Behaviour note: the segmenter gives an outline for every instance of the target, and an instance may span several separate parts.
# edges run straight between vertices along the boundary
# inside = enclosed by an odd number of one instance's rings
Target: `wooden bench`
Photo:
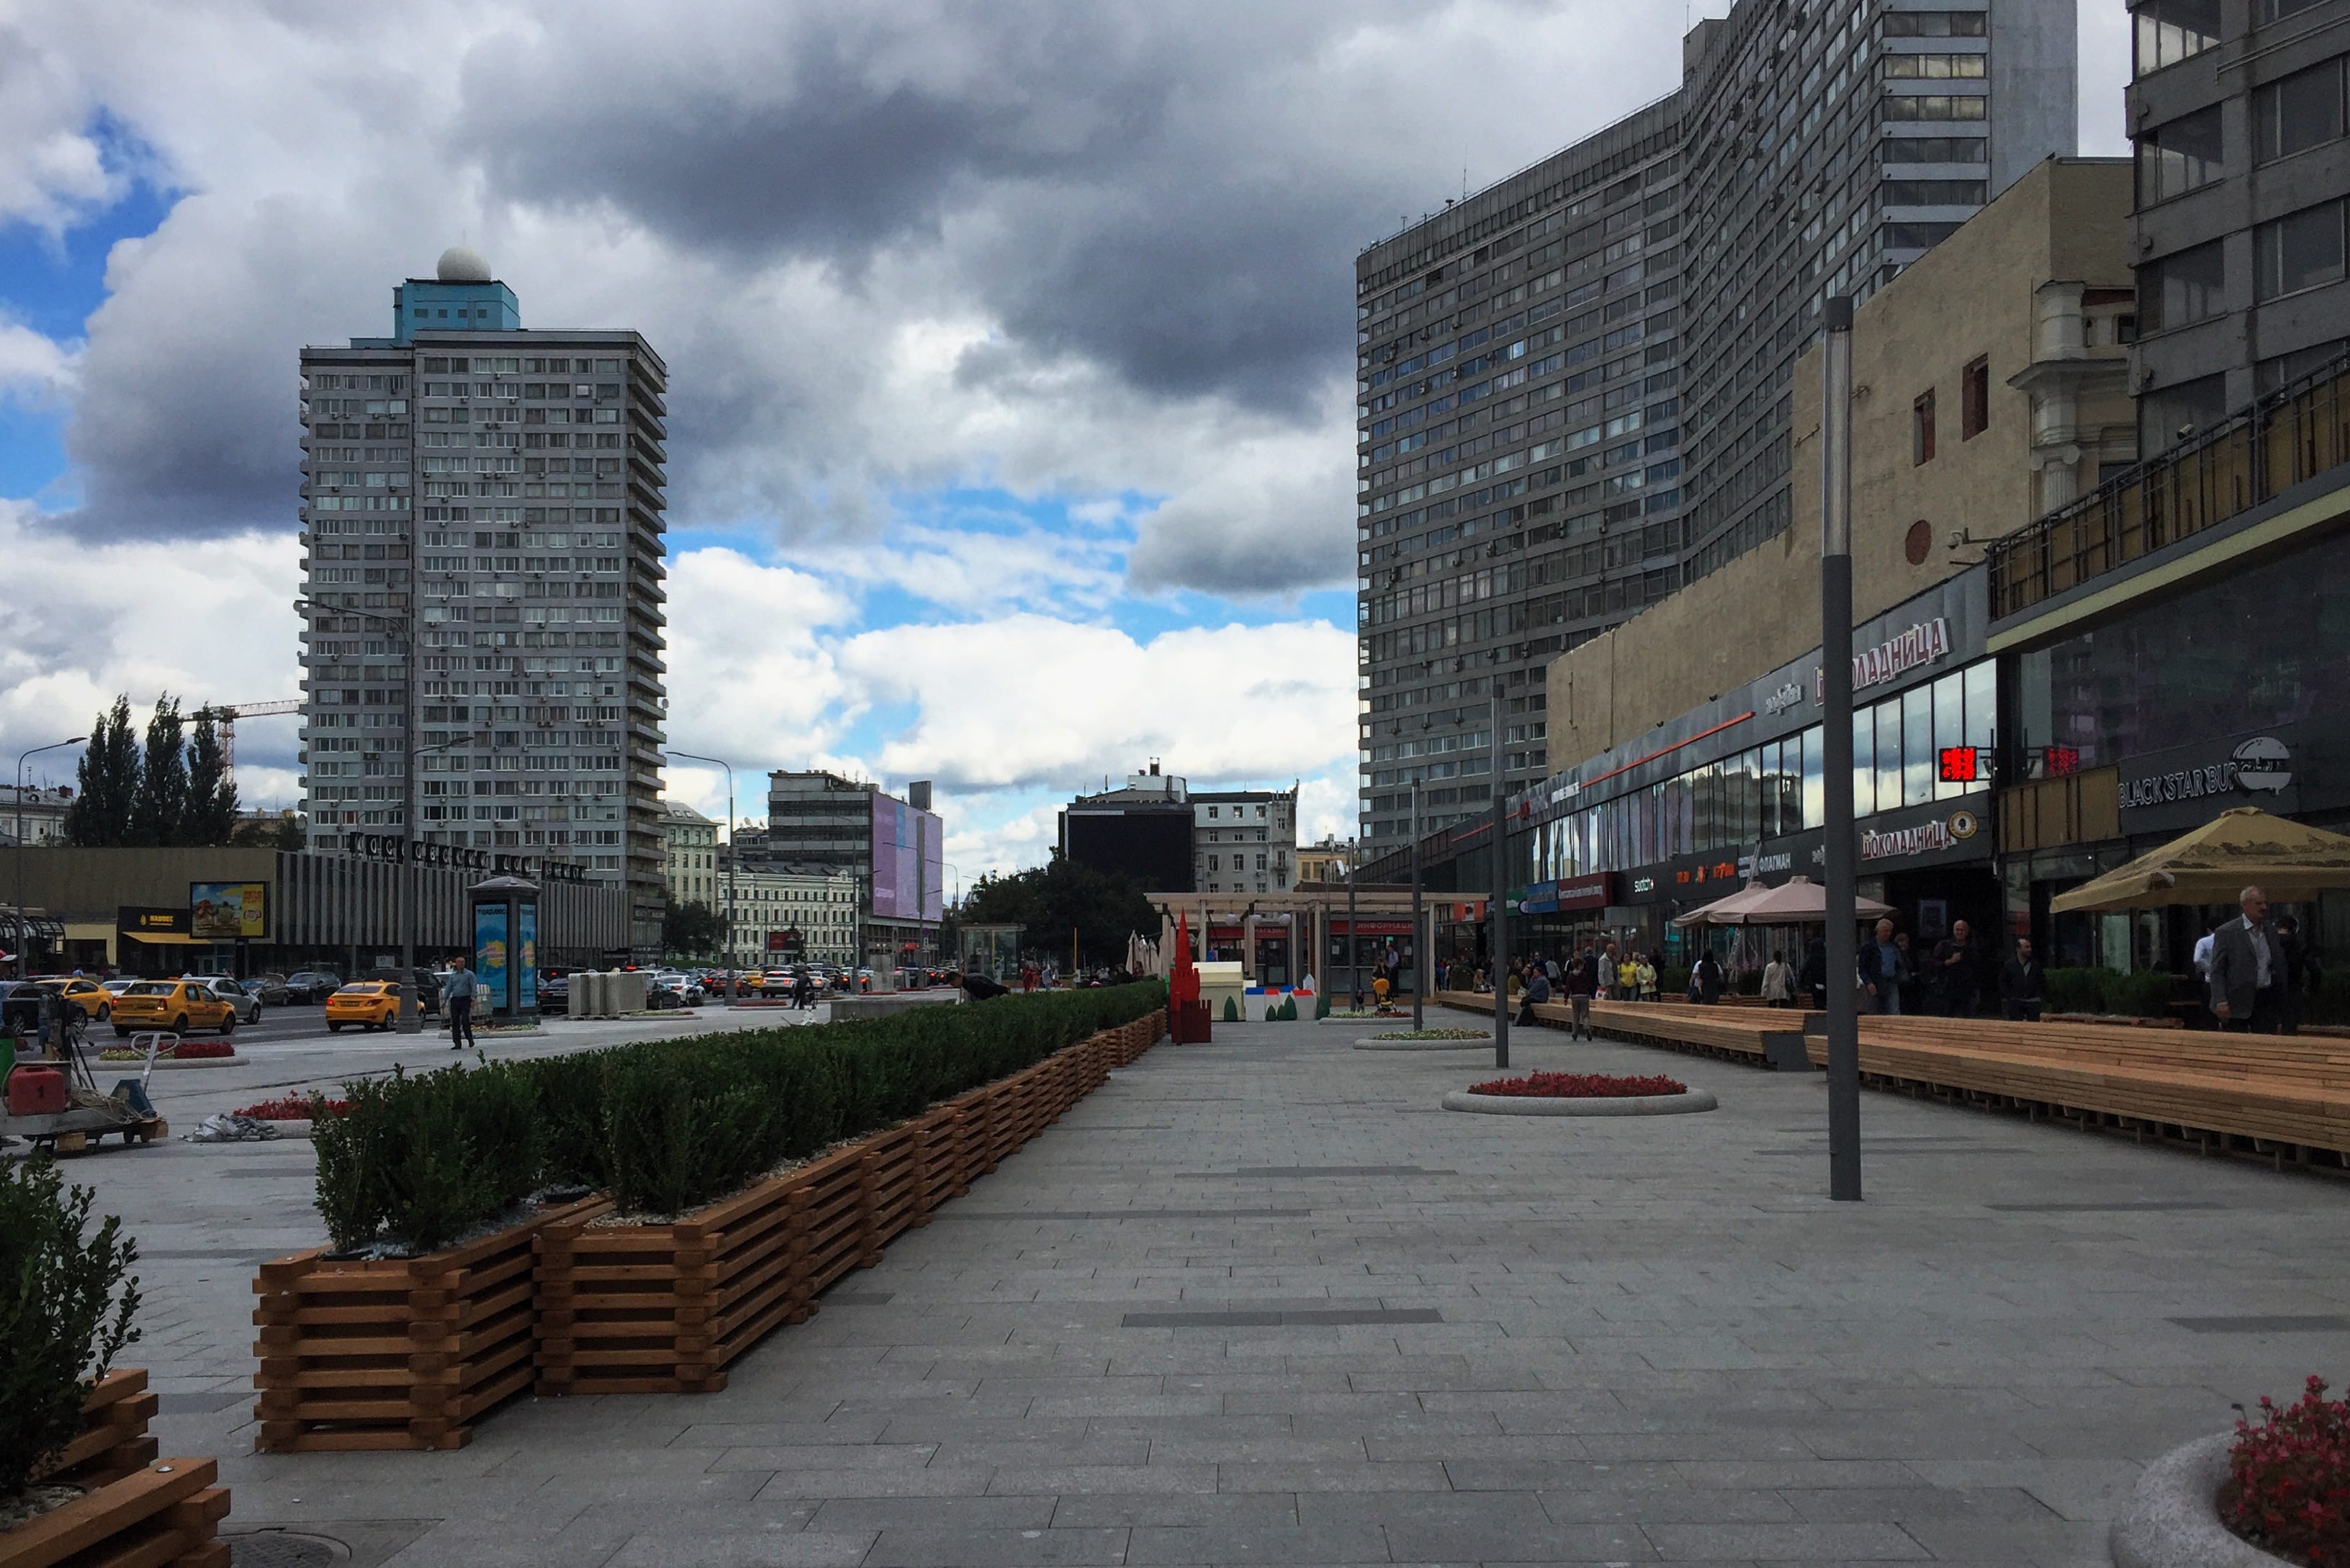
[[[2114,1028],[2094,1024],[1866,1017],[1860,1022],[1859,1063],[1863,1075],[1894,1086],[2064,1116],[2086,1125],[2185,1141],[2200,1147],[2333,1167],[2350,1165],[2350,1049],[2334,1040]],[[1825,1062],[1825,1039],[1814,1036],[1806,1042],[1813,1061]]]
[[[1793,1010],[1727,1009],[1699,1005],[1595,1002],[1590,1012],[1594,1029],[1611,1037],[1742,1060],[1783,1070],[1809,1071],[1802,1039],[1805,1015]],[[1436,999],[1443,1005],[1491,1018],[1493,1000],[1490,994],[1444,992]],[[1535,1020],[1548,1027],[1565,1028],[1572,1024],[1572,1005],[1566,1001],[1535,1004]]]

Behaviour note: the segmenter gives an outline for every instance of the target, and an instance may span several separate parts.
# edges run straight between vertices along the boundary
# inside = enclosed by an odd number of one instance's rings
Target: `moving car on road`
[[[109,1022],[117,1036],[128,1036],[136,1029],[157,1029],[186,1033],[192,1029],[213,1029],[224,1035],[232,1033],[238,1021],[237,1009],[202,981],[142,981],[132,983],[114,1001]]]
[[[289,976],[286,982],[289,1002],[321,1002],[327,1000],[339,989],[342,983],[340,977],[331,971],[303,971]]]
[[[259,995],[247,991],[240,981],[226,976],[199,977],[194,982],[206,987],[216,996],[229,1003],[235,1012],[241,1023],[256,1023],[259,1020],[263,1005]]]
[[[87,1018],[101,1023],[109,1022],[113,994],[99,982],[81,977],[44,979],[34,983],[58,995],[67,1002],[79,1007]]]
[[[265,974],[248,979],[242,982],[243,988],[256,998],[265,1006],[285,1006],[289,999],[285,977],[275,974]]]
[[[400,992],[397,981],[360,981],[341,986],[326,999],[325,1019],[329,1033],[339,1033],[348,1023],[380,1031],[389,1030],[398,1020]]]

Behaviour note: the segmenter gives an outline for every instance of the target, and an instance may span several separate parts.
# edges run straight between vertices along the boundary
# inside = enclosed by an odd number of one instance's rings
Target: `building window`
[[[1989,413],[1990,380],[1987,358],[1979,357],[1965,367],[1962,372],[1962,441],[1971,440],[1988,428]]]
[[[2208,184],[2223,173],[2220,109],[2215,106],[2150,129],[2137,142],[2137,200],[2141,206],[2150,205]]]
[[[2257,89],[2253,96],[2252,116],[2255,161],[2262,162],[2287,156],[2341,137],[2345,130],[2344,58],[2338,57]]]
[[[1935,458],[1935,392],[1929,389],[1913,401],[1913,466],[1922,465]]]
[[[2215,46],[2220,40],[2221,0],[2140,0],[2135,7],[2134,73],[2140,78],[2181,61]]]
[[[2263,25],[2275,22],[2322,4],[2324,0],[2257,0],[2256,8],[2257,20]]]
[[[2258,226],[2255,231],[2255,297],[2266,300],[2339,280],[2345,276],[2344,203],[2337,199]]]
[[[2138,267],[2140,315],[2143,330],[2158,332],[2200,321],[2219,313],[2223,306],[2225,274],[2222,242],[2213,241]]]

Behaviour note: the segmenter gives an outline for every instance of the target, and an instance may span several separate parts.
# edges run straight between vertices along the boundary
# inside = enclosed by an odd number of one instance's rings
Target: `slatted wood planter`
[[[271,1451],[456,1449],[464,1446],[478,1416],[532,1384],[536,1324],[535,1242],[542,1228],[609,1208],[605,1199],[592,1199],[546,1210],[521,1225],[421,1258],[376,1261],[335,1260],[317,1249],[264,1264],[256,1280],[257,1449]]]
[[[848,1272],[879,1262],[886,1244],[1011,1154],[1164,1034],[1164,1012],[1090,1037],[1031,1066],[669,1224],[635,1226],[595,1225],[598,1213],[584,1211],[546,1225],[538,1234],[537,1390],[546,1395],[716,1391],[726,1386],[728,1365],[775,1328],[813,1316],[821,1293]]]
[[[88,1489],[88,1495],[6,1532],[0,1532],[0,1568],[227,1568],[229,1546],[215,1539],[217,1522],[229,1512],[230,1493],[215,1486],[216,1466],[211,1459],[157,1459],[157,1443],[146,1428],[159,1404],[141,1369],[116,1369],[99,1382],[84,1403],[85,1428],[41,1478],[40,1484],[69,1483]]]

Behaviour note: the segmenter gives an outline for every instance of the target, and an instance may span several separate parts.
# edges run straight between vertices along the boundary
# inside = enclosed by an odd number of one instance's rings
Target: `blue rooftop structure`
[[[459,246],[446,250],[438,262],[435,280],[409,279],[394,289],[394,331],[389,339],[353,339],[353,347],[406,346],[418,331],[521,331],[518,299],[508,286],[492,277],[484,259],[468,247]]]

